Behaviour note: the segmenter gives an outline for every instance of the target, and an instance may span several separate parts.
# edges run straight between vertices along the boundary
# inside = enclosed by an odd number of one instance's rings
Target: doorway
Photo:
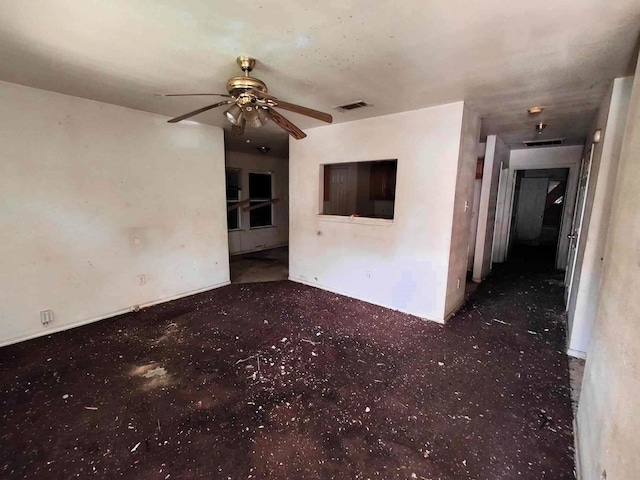
[[[542,262],[545,266],[554,265],[559,242],[569,170],[567,167],[556,169],[542,169],[518,170],[516,174],[514,206],[512,211],[510,245],[510,257],[521,260],[525,257],[536,262]]]
[[[227,214],[230,277],[231,283],[246,283],[284,280],[288,279],[288,252],[289,230],[288,210],[289,206],[288,181],[288,159],[271,155],[267,153],[254,154],[228,151],[226,155],[226,180]]]

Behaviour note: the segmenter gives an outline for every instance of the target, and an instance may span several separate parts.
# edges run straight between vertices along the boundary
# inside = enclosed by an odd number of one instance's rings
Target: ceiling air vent
[[[531,141],[527,141],[521,142],[528,147],[541,147],[546,146],[559,145],[563,143],[564,142],[564,138],[558,138],[560,139],[540,140]]]
[[[364,101],[357,101],[348,104],[332,107],[339,110],[346,111],[369,106],[372,106]]]

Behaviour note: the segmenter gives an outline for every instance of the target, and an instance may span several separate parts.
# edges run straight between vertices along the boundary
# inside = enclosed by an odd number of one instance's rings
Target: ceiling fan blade
[[[268,111],[272,120],[279,126],[286,131],[293,137],[298,140],[306,137],[307,135],[295,125],[279,113],[272,108],[268,106]]]
[[[290,111],[314,118],[331,124],[333,119],[331,115],[320,111],[287,102],[279,100],[276,97],[256,89],[248,89],[248,92],[262,99],[274,101],[275,105],[270,106],[278,107]]]
[[[326,113],[309,108],[279,100],[275,100],[273,106],[279,108],[314,118],[331,124],[333,119],[331,115]]]
[[[231,98],[232,96],[228,94],[208,93],[198,93],[176,94],[162,94],[156,93],[155,96],[170,97],[194,96],[215,96],[226,97]]]
[[[237,136],[242,136],[244,133],[245,128],[246,124],[246,119],[242,118],[241,117],[240,124],[232,126],[232,133]]]
[[[277,99],[276,97],[256,89],[252,88],[251,88],[246,91],[262,99],[272,100],[276,101]]]
[[[168,121],[168,123],[176,123],[186,119],[204,112],[222,105],[233,103],[233,102],[228,100],[221,102],[215,104],[204,107],[174,118]]]

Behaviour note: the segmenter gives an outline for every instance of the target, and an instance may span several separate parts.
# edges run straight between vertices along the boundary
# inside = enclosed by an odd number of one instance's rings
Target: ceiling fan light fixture
[[[258,128],[264,125],[268,120],[269,116],[266,111],[262,107],[250,105],[244,107],[243,115],[246,120],[248,125],[254,128]]]
[[[229,109],[227,109],[224,113],[227,119],[234,125],[239,125],[242,117],[243,112],[241,108],[237,104],[233,104]]]
[[[258,111],[258,117],[260,120],[262,125],[266,124],[270,117],[269,116],[266,109],[261,107],[257,109]]]
[[[260,120],[257,108],[251,105],[246,105],[243,110],[243,115],[247,122],[247,125],[254,128],[258,128],[262,126],[261,120]]]

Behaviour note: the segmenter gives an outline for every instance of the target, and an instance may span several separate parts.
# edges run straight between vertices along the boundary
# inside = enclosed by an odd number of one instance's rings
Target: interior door
[[[539,245],[542,230],[543,220],[549,181],[549,178],[532,178],[522,177],[521,182],[518,203],[516,218],[516,234],[518,243],[530,245]]]
[[[330,183],[329,206],[330,213],[334,215],[349,215],[347,200],[348,190],[348,174],[349,170],[347,166],[331,166],[330,171]]]
[[[569,236],[570,241],[569,246],[567,268],[565,274],[565,293],[564,291],[565,306],[568,306],[571,299],[572,289],[575,277],[577,249],[580,240],[580,236],[585,210],[585,206],[589,184],[593,154],[593,144],[592,144],[581,166],[577,196],[575,206],[571,232]]]

